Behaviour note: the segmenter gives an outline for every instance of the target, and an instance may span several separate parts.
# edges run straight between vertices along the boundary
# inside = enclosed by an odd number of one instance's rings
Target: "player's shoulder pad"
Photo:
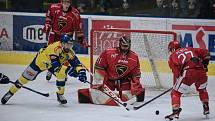
[[[172,52],[169,56],[169,58],[173,58],[173,57],[177,56],[177,51]]]
[[[102,53],[109,53],[109,54],[113,53],[117,53],[117,48],[109,48],[103,51],[105,52]]]
[[[80,12],[75,8],[73,6],[70,12],[78,19],[80,18]]]
[[[51,45],[54,47],[54,52],[58,54],[62,52],[62,46],[60,41],[56,42]]]
[[[131,50],[130,49],[130,54],[134,55],[132,56],[137,56],[138,58],[138,54]]]
[[[79,10],[74,7],[73,6],[71,10],[76,13],[80,14]]]
[[[109,48],[104,51],[116,51],[118,49],[116,48]]]

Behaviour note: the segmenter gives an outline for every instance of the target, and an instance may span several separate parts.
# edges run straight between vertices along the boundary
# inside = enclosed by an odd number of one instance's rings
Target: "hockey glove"
[[[205,60],[203,60],[202,63],[206,72],[208,72],[208,67],[209,61]]]
[[[0,84],[6,84],[10,83],[9,80],[9,78],[5,75],[1,73],[0,74]]]
[[[84,69],[80,69],[78,72],[78,78],[81,82],[86,83],[87,79],[86,74],[86,70]]]
[[[136,96],[136,101],[139,102],[143,102],[145,98],[145,89],[143,89],[143,91],[139,94]]]

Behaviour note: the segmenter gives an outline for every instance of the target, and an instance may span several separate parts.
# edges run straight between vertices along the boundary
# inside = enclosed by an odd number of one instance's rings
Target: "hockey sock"
[[[204,90],[198,90],[199,92],[199,97],[202,103],[203,102],[208,102],[209,98],[208,93],[206,89],[202,89]]]
[[[180,99],[182,94],[179,92],[174,90],[173,89],[171,93],[172,105],[173,109],[178,108],[179,108],[181,103]]]

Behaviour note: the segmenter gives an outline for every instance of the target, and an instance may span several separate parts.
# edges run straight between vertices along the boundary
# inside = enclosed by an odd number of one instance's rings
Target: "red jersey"
[[[55,40],[59,40],[60,35],[65,33],[71,35],[72,35],[74,31],[81,31],[82,29],[82,24],[80,14],[78,10],[76,8],[72,7],[69,8],[68,12],[63,12],[62,4],[60,3],[56,3],[58,4],[52,4],[49,9],[47,13],[46,12],[45,26],[43,30],[45,33],[49,34],[49,32],[53,32],[55,37],[54,38]],[[53,41],[52,39],[51,41]]]
[[[99,57],[96,62],[95,67],[96,68],[102,69],[106,71],[107,75],[107,77],[111,80],[116,80],[129,77],[135,77],[140,78],[141,73],[140,70],[140,66],[138,56],[136,53],[130,50],[128,54],[125,54],[127,55],[121,53],[118,48],[111,48],[113,49],[108,49],[103,52]]]
[[[192,69],[204,69],[204,65],[202,63],[203,60],[207,59],[206,57],[208,53],[208,51],[207,49],[195,48],[188,47],[184,48],[180,48],[173,52],[169,57],[169,62],[168,60],[169,66],[172,70],[173,74],[177,77],[178,77],[182,74],[183,70]]]

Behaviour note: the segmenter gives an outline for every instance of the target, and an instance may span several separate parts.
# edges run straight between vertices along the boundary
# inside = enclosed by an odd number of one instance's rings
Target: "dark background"
[[[193,18],[210,19],[214,19],[215,17],[215,0],[72,0],[74,6],[80,10],[81,14],[94,15],[103,15],[126,16],[140,16],[161,17],[184,18]],[[56,3],[60,1],[61,0],[0,0],[0,11],[4,11],[25,12],[31,12],[42,13],[46,12],[51,3]]]

